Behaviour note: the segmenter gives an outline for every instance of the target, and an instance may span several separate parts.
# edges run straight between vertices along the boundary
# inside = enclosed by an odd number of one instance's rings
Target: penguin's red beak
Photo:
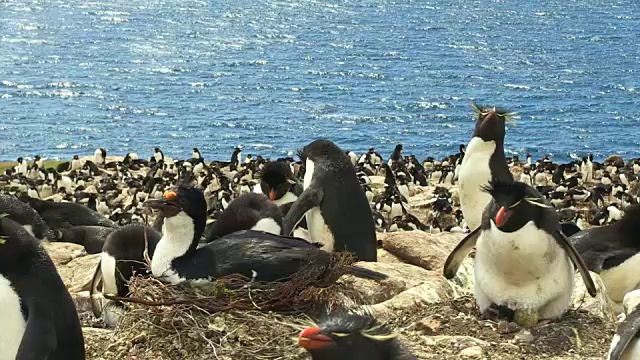
[[[511,212],[503,207],[501,207],[496,215],[495,219],[495,223],[498,228],[499,228],[505,225],[511,215]]]
[[[323,334],[321,334],[322,329],[315,327],[313,328],[307,328],[302,331],[299,335],[298,340],[298,344],[303,348],[307,350],[312,350],[325,348],[331,345],[333,341],[330,337]]]
[[[269,192],[269,199],[272,201],[274,201],[276,197],[276,191],[273,189],[272,188]]]

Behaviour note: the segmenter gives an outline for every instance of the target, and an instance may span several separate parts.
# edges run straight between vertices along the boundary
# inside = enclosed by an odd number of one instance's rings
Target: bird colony
[[[173,158],[159,147],[143,157],[133,153],[112,157],[101,147],[91,156],[76,155],[69,162],[47,162],[39,156],[19,158],[0,173],[0,315],[5,325],[0,336],[0,359],[15,359],[156,358],[338,359],[575,358],[640,359],[640,249],[639,160],[612,156],[598,163],[590,153],[567,163],[557,163],[548,155],[540,159],[504,155],[505,129],[513,125],[513,114],[497,108],[473,106],[475,125],[469,141],[448,157],[419,159],[405,152],[400,143],[387,158],[372,148],[360,154],[327,140],[313,140],[293,157],[271,159],[255,154],[244,154],[241,145],[231,150],[230,161],[210,160],[195,147],[186,159]],[[346,294],[360,294],[337,306],[306,309],[259,306],[260,293],[248,291],[248,314],[276,312],[272,325],[284,331],[263,345],[290,343],[257,355],[226,355],[224,344],[240,332],[220,323],[224,312],[196,306],[189,308],[207,323],[197,339],[177,333],[180,344],[205,340],[204,346],[187,355],[153,350],[153,326],[127,341],[118,340],[118,332],[137,310],[154,301],[137,298],[135,284],[143,280],[154,289],[171,288],[179,296],[183,284],[210,284],[239,275],[247,280],[243,288],[258,284],[286,284],[314,271],[325,274],[346,256],[350,258],[339,275],[321,286],[347,288]],[[186,306],[175,300],[161,308]],[[239,314],[230,308],[226,320]],[[256,337],[238,346],[261,341]]]

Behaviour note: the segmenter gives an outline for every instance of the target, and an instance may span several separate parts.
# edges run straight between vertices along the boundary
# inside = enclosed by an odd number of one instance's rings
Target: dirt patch
[[[401,314],[389,322],[401,330],[401,334],[409,348],[421,359],[446,359],[467,358],[459,355],[462,350],[472,346],[480,346],[483,350],[483,358],[494,359],[549,359],[565,357],[586,358],[592,357],[601,359],[605,356],[615,329],[615,324],[608,324],[584,311],[570,311],[560,320],[533,328],[528,331],[520,328],[515,324],[497,323],[481,319],[473,298],[467,297],[441,304],[435,304],[407,314]]]

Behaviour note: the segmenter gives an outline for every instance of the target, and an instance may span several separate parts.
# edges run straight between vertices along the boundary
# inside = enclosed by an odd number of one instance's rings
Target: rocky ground
[[[362,307],[397,330],[401,337],[419,359],[604,359],[615,328],[616,306],[610,302],[603,291],[595,298],[590,298],[577,275],[573,307],[561,320],[527,330],[521,329],[513,323],[497,323],[481,320],[472,297],[473,279],[472,258],[464,262],[455,280],[448,281],[440,274],[444,260],[463,235],[450,233],[430,234],[419,231],[380,234],[379,262],[362,265],[388,274],[390,278],[380,283],[344,276],[340,281],[349,294],[349,307]],[[154,314],[174,314],[161,309],[148,313],[133,315],[127,325],[114,330],[102,329],[101,321],[93,318],[89,308],[87,287],[99,255],[84,255],[82,247],[73,244],[53,243],[44,245],[54,260],[63,279],[76,300],[83,324],[89,359],[306,359],[306,354],[298,349],[293,340],[307,320],[298,316],[262,315],[248,320],[245,313],[207,316],[197,312],[189,312],[188,320],[194,322],[185,325],[184,314],[177,327],[175,318],[169,328],[153,320]],[[259,341],[270,347],[269,351],[257,351],[252,355],[239,355],[229,349],[240,346],[251,348]],[[601,290],[602,285],[596,274],[592,274]],[[216,325],[219,319],[227,319],[223,326]]]

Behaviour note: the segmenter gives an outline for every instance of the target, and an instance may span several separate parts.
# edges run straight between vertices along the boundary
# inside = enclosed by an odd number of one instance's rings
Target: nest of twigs
[[[334,282],[343,275],[349,273],[349,269],[354,260],[351,254],[344,252],[332,257],[329,263],[311,262],[291,277],[278,282],[261,282],[236,274],[219,278],[213,282],[172,285],[165,284],[158,280],[134,276],[129,284],[130,296],[125,298],[112,296],[105,296],[110,299],[146,306],[180,306],[196,308],[211,313],[240,310],[274,311],[289,314],[307,313],[321,307],[326,308],[338,304],[345,289]]]
[[[127,343],[119,348],[114,348],[115,358],[168,359],[304,359],[306,355],[294,340],[301,329],[312,324],[309,315],[314,316],[334,308],[341,308],[350,295],[349,290],[334,282],[341,276],[349,272],[349,266],[355,261],[350,254],[344,253],[337,256],[328,264],[311,263],[286,281],[278,282],[257,282],[239,275],[231,275],[203,285],[192,284],[168,285],[156,279],[137,276],[130,281],[130,298],[106,297],[129,303],[129,310],[118,325],[118,338]]]
[[[136,305],[125,316],[117,331],[117,337],[123,345],[112,350],[114,359],[183,359],[187,360],[206,359],[223,359],[227,360],[246,359],[306,359],[308,355],[297,345],[296,337],[303,328],[312,325],[312,321],[304,315],[285,315],[273,312],[251,311],[235,311],[210,314],[201,309],[183,306],[161,307],[144,307]]]

